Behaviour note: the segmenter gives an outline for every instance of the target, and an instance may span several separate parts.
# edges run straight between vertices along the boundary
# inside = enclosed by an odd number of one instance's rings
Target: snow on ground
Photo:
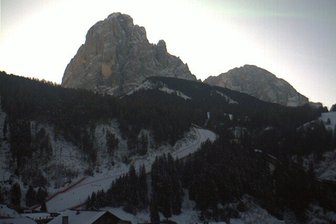
[[[59,191],[61,186],[66,187],[70,184],[71,186],[70,179],[72,182],[75,176],[85,173],[88,169],[89,165],[84,155],[78,147],[71,142],[67,141],[60,135],[56,136],[53,126],[43,123],[32,122],[31,128],[33,137],[35,135],[43,128],[49,136],[49,138],[52,148],[52,160],[48,163],[40,166],[41,169],[49,179],[48,181],[53,188],[47,189],[52,193]],[[124,156],[128,153],[126,140],[121,137],[121,135],[117,121],[113,120],[108,123],[98,124],[93,132],[94,134],[94,146],[97,151],[97,172],[101,172],[101,169],[111,169],[112,165],[112,160],[117,160],[121,161]],[[118,149],[113,158],[108,155],[106,144],[106,133],[108,132],[113,133],[119,141]],[[69,177],[65,177],[65,172],[71,173],[73,176]],[[80,179],[81,177],[76,178]]]
[[[160,84],[152,83],[153,82],[146,80],[148,81],[143,82],[140,86],[137,87],[133,90],[128,93],[127,94],[127,95],[131,95],[136,92],[142,90],[152,90],[156,89],[169,94],[173,94],[178,96],[186,100],[190,99],[192,98],[186,95],[180,91],[168,88],[165,84],[161,83]]]
[[[112,161],[117,160],[121,161],[123,157],[127,156],[129,152],[128,153],[127,146],[127,140],[122,138],[122,135],[119,129],[119,125],[117,121],[113,119],[110,123],[106,124],[100,124],[96,126],[95,131],[95,140],[94,145],[97,150],[97,161],[98,167],[102,168],[103,169],[111,169],[112,167]],[[118,151],[117,149],[114,155],[112,159],[108,153],[107,150],[106,133],[109,132],[115,136],[118,140]]]
[[[277,219],[268,213],[265,209],[258,207],[260,206],[255,206],[257,207],[253,208],[246,212],[242,213],[240,213],[241,217],[239,218],[230,219],[230,224],[256,224],[254,223],[263,224],[283,224],[286,222]]]
[[[259,206],[252,201],[247,198],[249,197],[244,197],[246,198],[243,198],[244,203],[247,207],[247,211],[239,213],[240,217],[236,218],[230,219],[230,224],[252,224],[256,223],[261,224],[284,224],[285,222],[277,219],[271,215],[264,209]]]
[[[93,191],[106,190],[110,187],[112,181],[125,174],[129,171],[129,165],[122,163],[116,163],[115,166],[110,169],[103,169],[101,172],[87,178],[79,184],[73,187],[67,191],[58,195],[47,202],[47,209],[52,212],[57,211],[61,211],[78,206],[84,203],[88,197]],[[146,156],[140,157],[132,157],[130,164],[133,164],[137,169],[144,164],[148,172],[157,155],[158,156],[170,152],[174,158],[183,158],[195,152],[201,145],[201,144],[207,140],[214,141],[216,138],[216,134],[208,130],[197,128],[192,128],[190,132],[186,136],[186,137],[179,141],[172,147],[166,146],[162,146],[154,151],[153,148]]]
[[[336,149],[332,151],[328,151],[322,154],[322,159],[316,159],[313,153],[307,156],[303,157],[303,162],[302,164],[305,169],[305,170],[309,170],[311,166],[312,165],[313,165],[313,169],[316,176],[318,178],[321,180],[334,181],[336,182]],[[294,155],[293,160],[297,162],[297,157],[295,156]]]
[[[313,154],[308,155],[303,158],[303,165],[306,170],[308,170],[309,169],[311,164],[313,165],[314,171],[317,177],[322,180],[335,181],[336,181],[336,149],[332,150],[334,151],[328,151],[324,153],[323,152],[322,159],[316,159]],[[336,112],[329,112],[325,113],[322,113],[320,118],[319,118],[323,123],[327,129],[332,130],[335,132],[336,122]],[[315,122],[317,121],[314,121],[306,123],[303,126],[305,129],[310,127],[311,123]],[[293,159],[297,161],[297,157],[293,157]]]
[[[308,209],[306,213],[307,217],[307,219],[306,223],[309,224],[317,224],[315,223],[322,224],[335,223],[336,221],[336,212],[334,211],[328,211],[321,207],[315,204],[311,204]]]
[[[246,196],[242,200],[246,208],[246,212],[239,212],[239,218],[231,218],[229,221],[230,224],[256,224],[254,223],[263,224],[284,224],[285,222],[277,219],[268,213],[267,211],[256,204]],[[205,222],[200,220],[198,211],[194,210],[195,203],[187,198],[189,193],[185,192],[185,197],[182,206],[182,210],[181,214],[170,217],[169,220],[173,221],[177,223],[187,223],[200,224]],[[138,223],[146,223],[150,222],[150,216],[149,211],[142,211],[134,215],[126,212],[121,208],[106,208],[103,210],[108,210],[120,218],[124,220],[131,221],[133,224]],[[226,222],[220,221],[209,221],[208,224],[226,224]],[[165,218],[160,212],[160,219],[165,221]],[[230,204],[225,205],[231,207],[236,207],[236,205]]]
[[[316,172],[319,178],[323,180],[336,181],[336,151],[331,151],[333,152],[328,152],[324,154],[324,156],[325,160],[320,162],[315,172]]]
[[[84,160],[83,155],[80,151],[79,148],[72,143],[66,140],[62,137],[58,135],[57,137],[54,129],[51,125],[44,123],[32,122],[31,123],[31,132],[33,139],[37,133],[44,129],[49,138],[50,143],[52,148],[52,158],[50,162],[43,164],[39,164],[39,168],[44,172],[44,176],[48,178],[48,182],[52,184],[50,185],[56,189],[50,189],[52,192],[61,186],[70,181],[63,177],[65,172],[70,172],[74,175],[84,172],[82,171],[87,167],[84,167],[82,161]]]
[[[21,216],[16,212],[16,211],[7,207],[7,205],[1,204],[0,205],[0,217],[10,217],[12,218]]]
[[[329,112],[325,113],[322,113],[320,118],[324,123],[327,129],[331,129],[331,130],[335,131],[336,123],[336,112]]]

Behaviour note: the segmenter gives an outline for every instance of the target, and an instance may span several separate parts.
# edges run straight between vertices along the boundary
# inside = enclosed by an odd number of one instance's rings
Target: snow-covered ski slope
[[[83,204],[92,192],[100,190],[106,190],[111,186],[112,181],[125,174],[129,171],[129,165],[121,163],[116,165],[110,170],[104,170],[100,173],[97,173],[93,176],[87,177],[78,184],[71,187],[66,190],[61,190],[46,203],[48,211],[53,212],[57,212],[76,207]],[[216,134],[208,130],[194,127],[191,131],[194,138],[190,138],[186,137],[177,142],[173,147],[170,146],[160,147],[157,151],[153,151],[143,157],[132,157],[130,164],[134,165],[137,170],[140,166],[145,165],[147,173],[149,170],[156,157],[169,152],[173,157],[181,159],[195,152],[201,145],[203,143],[208,140],[213,141],[216,139]]]

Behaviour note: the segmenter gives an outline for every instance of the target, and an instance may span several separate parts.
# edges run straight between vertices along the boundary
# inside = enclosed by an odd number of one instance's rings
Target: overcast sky
[[[18,75],[38,78],[60,83],[66,66],[77,51],[80,45],[84,43],[87,30],[96,22],[104,19],[113,12],[120,12],[128,14],[134,19],[134,23],[145,27],[149,41],[156,44],[161,38],[166,41],[168,51],[172,54],[180,57],[189,67],[192,73],[202,80],[211,75],[218,75],[235,67],[239,67],[245,64],[253,64],[268,70],[291,84],[300,92],[308,97],[312,101],[318,101],[328,106],[336,102],[336,0],[171,0],[167,1],[153,0],[44,0],[1,0],[0,55],[0,70]]]

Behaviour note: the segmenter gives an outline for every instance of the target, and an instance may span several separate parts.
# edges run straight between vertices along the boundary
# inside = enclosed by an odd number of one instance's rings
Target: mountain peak
[[[129,15],[121,13],[122,12],[114,12],[110,14],[107,18],[111,19],[114,18],[120,18],[120,17],[124,18],[128,18],[132,20],[132,19]]]
[[[158,76],[173,77],[192,80],[196,80],[195,76],[191,74],[187,65],[182,62],[179,58],[169,54],[167,51],[166,44],[163,40],[160,40],[157,45],[149,43],[146,34],[145,28],[134,24],[131,16],[117,12],[110,14],[106,19],[98,22],[90,28],[86,36],[86,41],[79,49],[77,53],[66,67],[62,81],[62,87],[81,88],[102,91],[112,94],[121,94],[126,93],[139,84],[147,78],[153,76]]]
[[[297,92],[289,83],[282,79],[278,78],[270,72],[264,69],[254,65],[244,65],[244,66],[232,69],[225,73],[223,73],[216,77],[212,76],[206,79],[204,82],[213,85],[219,86],[246,93],[255,97],[261,100],[269,102],[276,103],[287,106],[300,106],[308,103],[308,98]]]

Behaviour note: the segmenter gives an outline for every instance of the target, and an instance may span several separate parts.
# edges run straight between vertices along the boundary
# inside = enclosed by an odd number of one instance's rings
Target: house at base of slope
[[[28,213],[21,213],[21,216],[34,220],[37,224],[45,224],[49,222],[59,215],[58,213],[54,213],[38,212],[30,212]]]
[[[37,223],[33,220],[26,217],[24,217],[19,214],[14,210],[8,207],[4,204],[0,204],[0,224],[35,224]]]
[[[115,215],[108,211],[86,211],[72,210],[68,210],[62,213],[47,224],[131,224],[131,222],[124,220],[121,219]]]

